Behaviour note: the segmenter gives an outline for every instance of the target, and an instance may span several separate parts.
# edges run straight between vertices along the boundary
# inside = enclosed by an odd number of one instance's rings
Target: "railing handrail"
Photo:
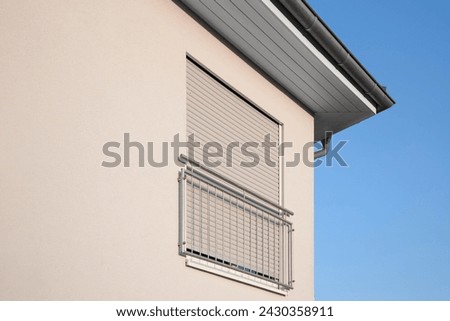
[[[282,222],[291,227],[292,223],[281,216],[279,214],[276,210],[271,208],[252,198],[245,196],[232,188],[225,185],[213,178],[205,174],[201,173],[197,171],[191,171],[184,171],[184,175],[189,175],[194,178],[195,177],[201,181],[213,186],[233,197],[260,210],[269,215],[275,220]]]
[[[241,193],[243,198],[248,198],[246,194],[250,194],[260,199],[266,203],[270,205],[283,212],[283,214],[290,216],[294,214],[293,212],[259,194],[226,177],[211,169],[206,167],[197,161],[191,159],[182,153],[179,157],[179,160],[186,165],[191,164],[192,171],[196,167],[217,177],[227,183],[233,185],[246,193]]]

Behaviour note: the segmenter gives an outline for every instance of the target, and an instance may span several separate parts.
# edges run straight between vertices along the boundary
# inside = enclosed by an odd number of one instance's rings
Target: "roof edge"
[[[325,51],[334,61],[335,64],[339,67],[356,83],[363,93],[371,99],[375,104],[378,113],[391,107],[395,102],[386,91],[353,55],[345,46],[341,41],[304,0],[271,0],[276,4],[281,4],[301,26]]]

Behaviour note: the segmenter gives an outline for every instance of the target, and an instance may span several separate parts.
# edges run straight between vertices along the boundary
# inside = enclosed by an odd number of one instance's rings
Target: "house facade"
[[[394,102],[303,1],[167,1],[41,1],[5,0],[1,14],[0,133],[2,147],[0,193],[0,300],[314,300],[314,142],[321,141],[327,146],[326,131],[338,132],[391,106]]]

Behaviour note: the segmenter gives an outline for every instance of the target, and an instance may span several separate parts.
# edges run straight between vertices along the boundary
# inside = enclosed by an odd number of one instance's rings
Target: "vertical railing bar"
[[[262,267],[262,271],[261,271],[264,278],[265,273],[264,275],[264,267],[265,269],[264,264],[264,245],[264,213],[265,212],[261,211],[261,225],[262,239],[261,237],[262,243],[262,255],[261,259]]]
[[[273,222],[273,253],[274,251],[273,260],[273,274],[274,278],[277,278],[276,267],[277,254],[276,247],[276,222]]]
[[[254,270],[253,269],[252,262],[252,248],[253,244],[252,239],[252,207],[249,203],[249,219],[248,223],[249,227],[248,229],[249,233],[248,234],[249,247],[249,251],[250,259],[249,257],[250,271]]]
[[[291,285],[292,285],[292,249],[292,226],[287,227],[290,229],[288,230],[289,236],[289,269],[288,273],[289,277],[288,284]]]
[[[210,247],[210,215],[211,217],[210,208],[210,193],[209,184],[207,184],[207,241],[208,252],[207,254],[209,259],[211,254]]]
[[[200,218],[199,237],[199,253],[203,254],[203,193],[202,188],[203,190],[202,184],[204,182],[200,181],[199,182],[200,200]]]
[[[281,228],[282,246],[282,263],[281,261],[282,267],[281,271],[282,273],[282,282],[285,283],[286,276],[285,275],[286,266],[285,263],[286,250],[285,245],[285,232],[284,228],[285,224],[283,221],[281,224]]]
[[[264,215],[264,229],[267,230],[265,242],[266,242],[267,257],[265,262],[266,266],[265,265],[266,270],[266,274],[269,279],[270,276],[270,267],[269,263],[270,259],[270,244],[269,235],[268,230],[269,232],[268,226],[269,228],[269,222]]]
[[[256,240],[255,244],[256,248],[256,266],[255,271],[258,272],[259,268],[259,261],[258,240],[258,236],[259,232],[258,227],[258,212],[257,214],[258,209],[255,210],[256,230]]]
[[[270,245],[269,236],[267,232],[266,238],[266,242],[267,258],[265,262],[264,263],[268,265],[264,267],[267,268],[266,273],[266,274],[269,279],[270,273],[269,265],[270,257]],[[264,222],[264,229],[267,229],[268,232],[268,229],[269,223],[265,216],[263,216]]]
[[[214,255],[215,261],[217,261],[218,255],[218,246],[217,241],[218,237],[217,232],[217,204],[218,200],[217,195],[217,187],[215,187],[215,192],[214,211],[214,222],[215,246],[215,251]]]
[[[238,231],[240,226],[239,238],[241,241],[237,243],[240,245],[239,248],[241,256],[241,262],[240,260],[241,266],[245,268],[246,264],[245,263],[245,248],[244,225],[243,227],[244,221],[244,216],[245,214],[240,212],[241,207],[240,209],[239,207],[238,214],[238,220],[239,220],[238,227]],[[242,202],[242,208],[246,205],[244,204],[246,203]],[[240,221],[239,219],[240,217],[241,219]]]
[[[239,209],[238,206],[238,200],[239,199],[235,198],[236,208],[235,216],[236,222],[236,264],[239,265],[239,241],[238,216]]]
[[[238,241],[238,233],[239,235],[237,228],[237,213],[238,209],[237,204],[238,201],[236,197],[235,200],[235,212],[233,216],[235,220],[236,224],[236,226],[232,228],[235,229],[236,233],[236,238],[235,251],[236,249],[235,254],[234,263],[237,265],[239,265],[239,259],[238,246],[237,246],[239,242]]]
[[[243,258],[242,258],[244,266],[246,267],[248,266],[248,262],[247,258],[248,256],[247,245],[246,232],[245,225],[246,227],[245,220],[246,216],[245,209],[245,202],[243,202],[242,217],[242,235],[243,245],[242,249],[243,254]]]
[[[243,207],[242,218],[242,238],[243,242],[242,247],[243,251],[242,256],[242,261],[244,268],[247,264],[246,259],[246,241],[245,234],[246,236],[245,225],[245,202],[243,202],[242,207]]]
[[[196,213],[195,208],[195,191],[194,176],[191,175],[192,196],[192,246],[191,251],[195,251],[195,217]]]
[[[186,197],[185,190],[185,175],[184,168],[182,168],[179,173],[179,198],[180,196],[179,203],[179,254],[180,254],[184,253],[185,235],[185,201]]]
[[[230,256],[229,258],[230,264],[233,259],[231,253],[232,253],[231,244],[231,231],[232,227],[231,220],[231,198],[232,195],[229,195],[228,198],[228,237],[228,255]]]
[[[225,258],[224,247],[224,203],[225,205],[224,196],[224,191],[222,191],[222,216],[221,214],[222,220],[222,240],[221,245],[222,249],[222,253],[221,258],[222,256],[222,262],[223,262]]]
[[[277,239],[279,255],[278,266],[278,275],[279,281],[282,281],[281,267],[281,263],[283,259],[282,250],[281,235],[280,231],[281,225],[279,221],[277,224]]]

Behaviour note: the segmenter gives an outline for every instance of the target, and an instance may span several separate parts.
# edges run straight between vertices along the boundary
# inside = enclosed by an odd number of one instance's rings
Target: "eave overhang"
[[[301,106],[313,115],[315,120],[315,132],[314,139],[318,141],[324,139],[326,131],[338,132],[376,114],[394,104],[383,88],[376,82],[306,4],[299,0],[281,0],[276,5],[269,0],[179,0],[188,8],[267,76],[297,100]],[[345,70],[345,64],[339,63],[333,56],[336,52],[346,57],[344,62],[348,64],[348,71]],[[314,28],[304,28],[313,21]],[[310,32],[317,29],[321,32]]]

